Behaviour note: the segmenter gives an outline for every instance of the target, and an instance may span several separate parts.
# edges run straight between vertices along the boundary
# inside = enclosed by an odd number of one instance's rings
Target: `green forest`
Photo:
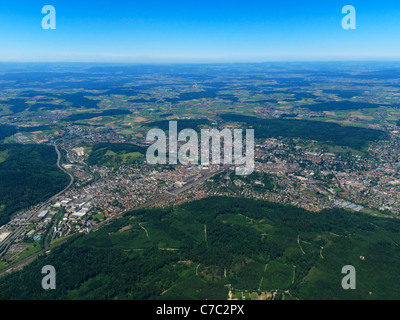
[[[288,119],[264,119],[236,114],[221,114],[220,116],[224,121],[245,123],[246,127],[254,129],[255,137],[263,139],[283,137],[286,138],[299,138],[309,140],[314,140],[329,144],[348,147],[358,150],[364,150],[372,141],[388,139],[388,135],[383,131],[358,127],[348,126],[342,126],[335,123],[316,121]]]
[[[53,147],[49,146],[29,144],[25,145],[15,144],[0,144],[0,225],[7,223],[13,213],[43,201],[65,188],[69,181],[69,177],[56,166],[57,154]]]
[[[364,103],[348,101],[330,101],[332,102],[327,102],[308,105],[303,106],[307,108],[312,111],[328,111],[349,110],[355,110],[373,108],[378,108],[382,105],[371,103]],[[330,92],[336,92],[336,90],[333,90]],[[338,91],[342,93],[339,89]]]
[[[5,138],[6,138],[16,133],[17,131],[18,130],[14,127],[6,125],[0,125],[0,142]]]
[[[400,221],[380,218],[338,209],[325,210],[315,213],[292,206],[251,199],[220,197],[212,197],[165,209],[139,209],[128,213],[98,230],[87,235],[79,234],[66,243],[52,249],[51,254],[41,256],[21,271],[14,272],[0,279],[0,299],[227,299],[228,295],[238,298],[256,298],[275,291],[275,299],[400,299],[400,233]],[[41,286],[42,274],[41,269],[45,264],[54,266],[57,273],[57,289],[44,291]],[[346,265],[352,265],[356,268],[357,290],[344,290],[341,286],[341,268]]]

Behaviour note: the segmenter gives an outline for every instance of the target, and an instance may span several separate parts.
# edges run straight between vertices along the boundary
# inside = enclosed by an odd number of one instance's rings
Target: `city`
[[[65,130],[65,142],[60,145],[65,155],[64,169],[70,173],[76,181],[63,192],[43,203],[22,211],[13,217],[7,224],[2,226],[0,233],[2,256],[10,265],[30,246],[23,243],[40,243],[40,239],[47,239],[46,249],[58,239],[63,239],[77,232],[89,233],[122,214],[131,210],[149,205],[166,207],[212,196],[246,197],[290,204],[312,211],[318,212],[324,209],[338,207],[368,214],[390,218],[397,218],[400,210],[400,164],[394,155],[400,151],[400,133],[392,128],[389,141],[380,141],[372,144],[369,151],[371,156],[363,157],[349,153],[345,154],[337,154],[330,152],[321,152],[316,142],[305,145],[304,141],[290,141],[271,138],[264,141],[258,141],[255,147],[255,174],[267,176],[273,183],[273,188],[263,188],[264,184],[250,175],[247,179],[253,179],[252,183],[242,181],[240,176],[233,174],[234,166],[215,165],[207,166],[192,163],[187,165],[160,165],[156,166],[142,162],[121,165],[116,169],[105,166],[87,165],[88,156],[78,142],[106,141],[116,143],[125,143],[124,137],[111,130],[104,134],[81,129],[72,125]],[[75,138],[75,142],[68,142],[72,134]],[[137,139],[137,143],[145,144],[147,142]],[[219,175],[218,183],[213,177]],[[16,134],[16,138],[21,139],[21,134]],[[58,133],[56,138],[64,138]],[[48,137],[50,141],[55,137]]]

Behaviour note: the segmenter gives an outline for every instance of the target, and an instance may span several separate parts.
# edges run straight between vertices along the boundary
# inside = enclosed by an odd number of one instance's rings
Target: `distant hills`
[[[365,128],[350,126],[343,126],[335,123],[318,121],[290,119],[265,119],[237,114],[228,113],[218,115],[225,121],[243,123],[246,127],[255,129],[255,137],[264,139],[273,137],[296,138],[296,137],[308,140],[314,140],[329,144],[350,147],[357,150],[361,150],[366,147],[373,141],[387,139],[388,135],[383,131]]]
[[[312,111],[329,111],[354,110],[372,108],[379,108],[383,104],[367,103],[356,102],[348,101],[330,101],[332,102],[328,102],[306,105],[302,106]]]

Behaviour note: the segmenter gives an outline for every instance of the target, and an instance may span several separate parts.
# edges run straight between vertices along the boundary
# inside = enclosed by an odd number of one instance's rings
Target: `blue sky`
[[[238,1],[214,0],[157,1],[149,0],[136,1],[104,0],[91,1],[61,0],[0,0],[0,61],[99,62],[243,62],[325,60],[400,60],[400,2],[396,0],[383,1],[359,0],[347,0],[259,1],[252,0]],[[357,30],[345,30],[341,28],[342,7],[349,4],[357,9]],[[41,26],[42,15],[41,10],[44,5],[52,5],[56,8],[57,30],[44,30]]]

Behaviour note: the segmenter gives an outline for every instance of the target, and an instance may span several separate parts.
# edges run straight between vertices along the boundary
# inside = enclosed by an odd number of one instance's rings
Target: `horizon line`
[[[182,64],[254,64],[277,63],[326,63],[365,62],[400,62],[400,58],[392,58],[388,59],[380,58],[372,58],[370,59],[327,59],[293,60],[276,60],[254,61],[208,61],[162,61],[93,61],[0,61],[0,64],[116,64],[123,65],[121,64],[140,65],[161,65],[170,64],[175,65]]]

